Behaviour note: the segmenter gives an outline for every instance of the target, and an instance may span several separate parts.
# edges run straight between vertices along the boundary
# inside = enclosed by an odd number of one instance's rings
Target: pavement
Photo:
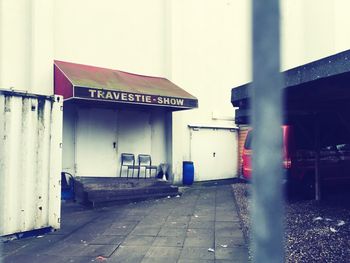
[[[77,263],[98,262],[118,262],[129,263],[164,262],[168,263],[175,262],[181,263],[202,262],[248,262],[248,251],[234,202],[231,185],[217,185],[196,185],[183,189],[183,194],[179,197],[166,198],[97,209],[90,209],[75,203],[62,203],[62,222],[60,230],[43,236],[14,240],[3,244],[3,249],[1,258],[3,263],[14,262],[18,263],[25,262],[73,262]]]

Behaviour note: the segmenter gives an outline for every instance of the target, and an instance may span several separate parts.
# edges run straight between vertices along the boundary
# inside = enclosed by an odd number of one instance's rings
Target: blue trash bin
[[[193,162],[189,161],[184,161],[183,164],[183,184],[186,185],[192,185],[194,180],[194,166]]]

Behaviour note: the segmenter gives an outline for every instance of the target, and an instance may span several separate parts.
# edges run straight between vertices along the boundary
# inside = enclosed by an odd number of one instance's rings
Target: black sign
[[[196,99],[181,98],[155,95],[142,94],[125,92],[121,91],[96,89],[92,88],[80,87],[74,87],[74,97],[78,98],[82,98],[101,101],[111,101],[125,103],[143,104],[150,105],[157,105],[174,107],[183,108],[194,108],[198,107],[198,103]]]

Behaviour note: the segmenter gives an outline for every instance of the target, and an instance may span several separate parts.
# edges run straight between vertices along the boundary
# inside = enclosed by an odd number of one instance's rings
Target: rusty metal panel
[[[0,91],[0,236],[38,229],[46,227],[52,227],[56,229],[60,227],[60,179],[61,163],[62,119],[63,99],[59,96],[50,97],[19,93],[8,91]]]

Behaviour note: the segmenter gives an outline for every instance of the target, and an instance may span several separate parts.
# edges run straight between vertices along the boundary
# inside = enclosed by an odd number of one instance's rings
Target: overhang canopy
[[[76,100],[102,102],[112,102],[122,104],[131,104],[153,106],[158,106],[172,110],[181,110],[194,108],[198,107],[198,99],[165,78],[146,76],[134,74],[116,70],[66,62],[56,60],[54,63],[54,86],[55,94],[64,96],[64,100]]]
[[[316,127],[323,127],[320,129],[320,143],[324,146],[341,143],[350,143],[350,54],[350,49],[313,62],[282,72],[284,80],[282,92],[284,101],[284,124],[289,124],[303,132],[299,137],[303,146],[313,146]],[[245,125],[250,123],[251,105],[250,105],[252,90],[255,86],[249,83],[232,89],[231,94],[231,101],[234,107],[238,107],[235,111],[235,123]]]
[[[285,114],[289,117],[295,115],[300,115],[330,112],[344,113],[350,111],[350,91],[349,87],[350,79],[350,50],[342,52],[283,72],[282,72],[284,80],[283,93],[285,105]],[[250,107],[250,100],[253,86],[251,82],[247,84],[233,88],[231,92],[231,101],[234,107],[239,107],[236,111],[236,124],[245,124],[249,123]]]

